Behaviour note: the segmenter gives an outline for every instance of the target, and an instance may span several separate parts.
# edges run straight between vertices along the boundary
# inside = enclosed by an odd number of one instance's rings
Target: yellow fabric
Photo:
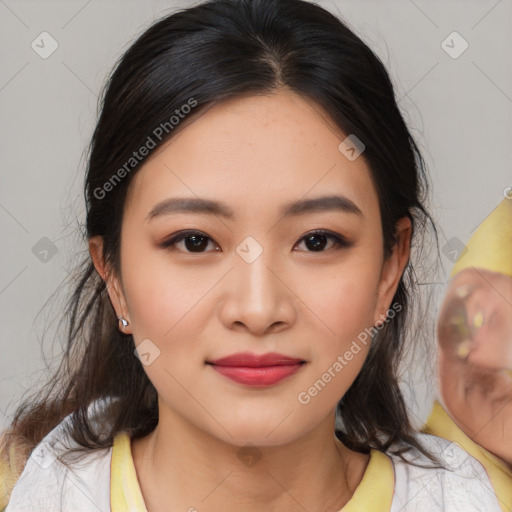
[[[11,480],[10,473],[9,469],[4,461],[0,459],[0,511],[3,511],[7,505],[10,492],[10,488],[9,481]]]
[[[476,443],[461,430],[451,418],[439,402],[436,400],[429,417],[422,430],[426,433],[435,435],[456,443],[462,447],[465,451],[479,461],[484,467],[488,475],[501,507],[504,512],[512,512],[512,472],[505,463],[481,446]]]
[[[24,468],[28,455],[20,446],[16,451],[16,444],[13,442],[7,443],[7,436],[5,433],[0,439],[0,512],[6,508],[12,491]]]
[[[390,512],[394,489],[394,472],[391,459],[383,453],[376,450],[371,450],[370,459],[362,480],[350,500],[339,512],[360,512],[364,510],[375,512]],[[122,432],[115,437],[112,454],[111,471],[111,508],[113,512],[147,512],[138,481],[132,456],[130,438],[127,433]]]
[[[512,277],[512,199],[503,199],[491,214],[485,219],[472,236],[466,246],[467,250],[462,253],[452,269],[451,276],[452,277],[461,271],[468,268],[475,267],[504,274]]]
[[[131,441],[129,435],[124,432],[117,435],[114,440],[111,463],[111,508],[112,512],[147,512],[138,481],[132,456],[131,449]]]
[[[370,455],[370,460],[360,483],[349,501],[339,512],[359,512],[363,511],[380,512],[390,512],[395,486],[393,465],[390,458],[383,453],[376,450],[371,450]]]
[[[7,463],[2,459],[0,459],[0,511],[3,511],[7,506],[12,489],[16,480],[13,475]]]

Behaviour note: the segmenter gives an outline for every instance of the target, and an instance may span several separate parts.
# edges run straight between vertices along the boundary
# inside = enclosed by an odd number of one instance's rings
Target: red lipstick
[[[276,353],[269,353],[261,355],[249,353],[236,353],[236,354],[207,362],[215,370],[222,375],[238,383],[253,386],[267,386],[272,385],[295,373],[306,362],[298,358],[292,358],[282,354]]]

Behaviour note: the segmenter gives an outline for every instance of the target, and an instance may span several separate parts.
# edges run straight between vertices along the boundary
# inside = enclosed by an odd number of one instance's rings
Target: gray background
[[[59,341],[53,346],[53,334],[66,290],[54,294],[86,247],[80,236],[79,226],[85,221],[82,193],[85,149],[93,130],[99,90],[118,56],[154,19],[175,8],[190,6],[193,2],[133,1],[47,1],[0,0],[0,38],[3,51],[0,78],[1,152],[0,229],[3,250],[0,271],[0,427],[6,427],[23,391],[41,381],[45,364],[56,365]],[[441,246],[453,237],[463,243],[503,197],[506,188],[512,186],[512,57],[512,0],[445,1],[417,0],[383,1],[328,0],[319,3],[340,16],[382,58],[396,86],[399,103],[426,160],[433,181],[432,210],[440,228]],[[425,418],[434,389],[416,372],[417,389],[426,393],[426,399],[416,400],[414,410],[419,423]],[[442,48],[442,42],[456,30],[470,46],[457,58],[453,58]],[[40,34],[45,30],[59,43],[56,51],[45,60],[32,49],[31,43],[42,45]],[[443,255],[444,268],[431,287],[443,290],[452,262]],[[447,40],[452,52],[462,49],[461,42],[452,37]],[[42,341],[48,358],[43,359]]]

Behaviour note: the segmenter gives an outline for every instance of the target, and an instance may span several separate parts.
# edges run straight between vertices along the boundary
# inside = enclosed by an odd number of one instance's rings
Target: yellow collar
[[[111,510],[117,512],[147,512],[138,481],[131,451],[131,440],[129,436],[126,432],[120,432],[114,439],[111,462]]]
[[[360,483],[349,501],[339,512],[358,512],[366,510],[374,512],[390,512],[395,486],[395,481],[393,464],[390,458],[382,452],[372,449],[370,453],[370,460]]]
[[[361,481],[350,500],[339,512],[359,512],[363,510],[370,510],[374,512],[390,512],[394,489],[394,473],[392,461],[387,455],[376,450],[370,450],[370,460]],[[112,451],[111,468],[111,510],[118,512],[147,512],[138,481],[131,451],[131,439],[125,431],[115,437]]]
[[[438,401],[435,401],[433,408],[427,421],[422,430],[423,432],[437,436],[459,444],[465,451],[479,461],[484,467],[488,475],[502,509],[505,512],[512,512],[512,471],[507,467],[505,463],[470,438],[460,429]]]

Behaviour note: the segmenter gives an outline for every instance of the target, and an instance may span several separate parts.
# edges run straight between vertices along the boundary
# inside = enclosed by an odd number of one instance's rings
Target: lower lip
[[[269,386],[275,384],[297,372],[303,364],[299,363],[298,364],[260,367],[234,367],[211,365],[218,373],[238,383],[253,386]]]

